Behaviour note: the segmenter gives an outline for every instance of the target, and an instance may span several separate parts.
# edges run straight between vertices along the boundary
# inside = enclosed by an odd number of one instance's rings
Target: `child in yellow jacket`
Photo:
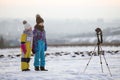
[[[24,71],[30,71],[29,66],[30,59],[31,55],[31,51],[32,47],[31,47],[33,35],[32,33],[32,29],[31,26],[26,22],[28,21],[23,21],[24,28],[25,28],[21,36],[21,53],[22,51],[21,60],[21,70]]]

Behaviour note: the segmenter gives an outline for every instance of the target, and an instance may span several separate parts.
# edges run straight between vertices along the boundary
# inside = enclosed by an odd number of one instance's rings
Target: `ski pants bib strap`
[[[30,62],[30,58],[21,58],[21,62],[25,62],[29,63]]]

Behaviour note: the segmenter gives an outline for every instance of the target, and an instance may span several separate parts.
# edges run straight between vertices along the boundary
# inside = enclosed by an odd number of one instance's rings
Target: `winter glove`
[[[32,53],[35,54],[35,51],[34,44],[32,44]]]
[[[21,48],[23,53],[25,54],[27,50],[26,51],[26,47],[25,44],[21,44]]]
[[[45,44],[45,49],[43,50],[47,51],[47,44]]]
[[[35,54],[35,51],[33,47],[32,49],[32,53]]]

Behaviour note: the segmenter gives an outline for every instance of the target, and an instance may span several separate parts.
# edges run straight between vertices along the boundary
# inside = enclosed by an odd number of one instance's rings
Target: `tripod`
[[[103,74],[103,72],[102,60],[102,56],[103,54],[103,59],[104,59],[109,72],[111,76],[112,76],[111,72],[105,57],[104,52],[102,49],[101,44],[103,43],[102,34],[102,30],[99,28],[98,28],[95,30],[97,34],[98,42],[94,49],[90,58],[84,70],[84,72],[85,72],[92,58],[94,53],[95,53],[95,49],[98,48],[97,52],[100,59],[101,69]]]

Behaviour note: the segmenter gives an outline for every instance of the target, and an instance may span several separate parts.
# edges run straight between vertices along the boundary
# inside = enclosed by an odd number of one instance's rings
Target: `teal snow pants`
[[[45,56],[44,52],[45,46],[45,42],[41,40],[38,40],[37,45],[35,47],[35,51],[34,64],[35,67],[44,67],[45,65]]]

